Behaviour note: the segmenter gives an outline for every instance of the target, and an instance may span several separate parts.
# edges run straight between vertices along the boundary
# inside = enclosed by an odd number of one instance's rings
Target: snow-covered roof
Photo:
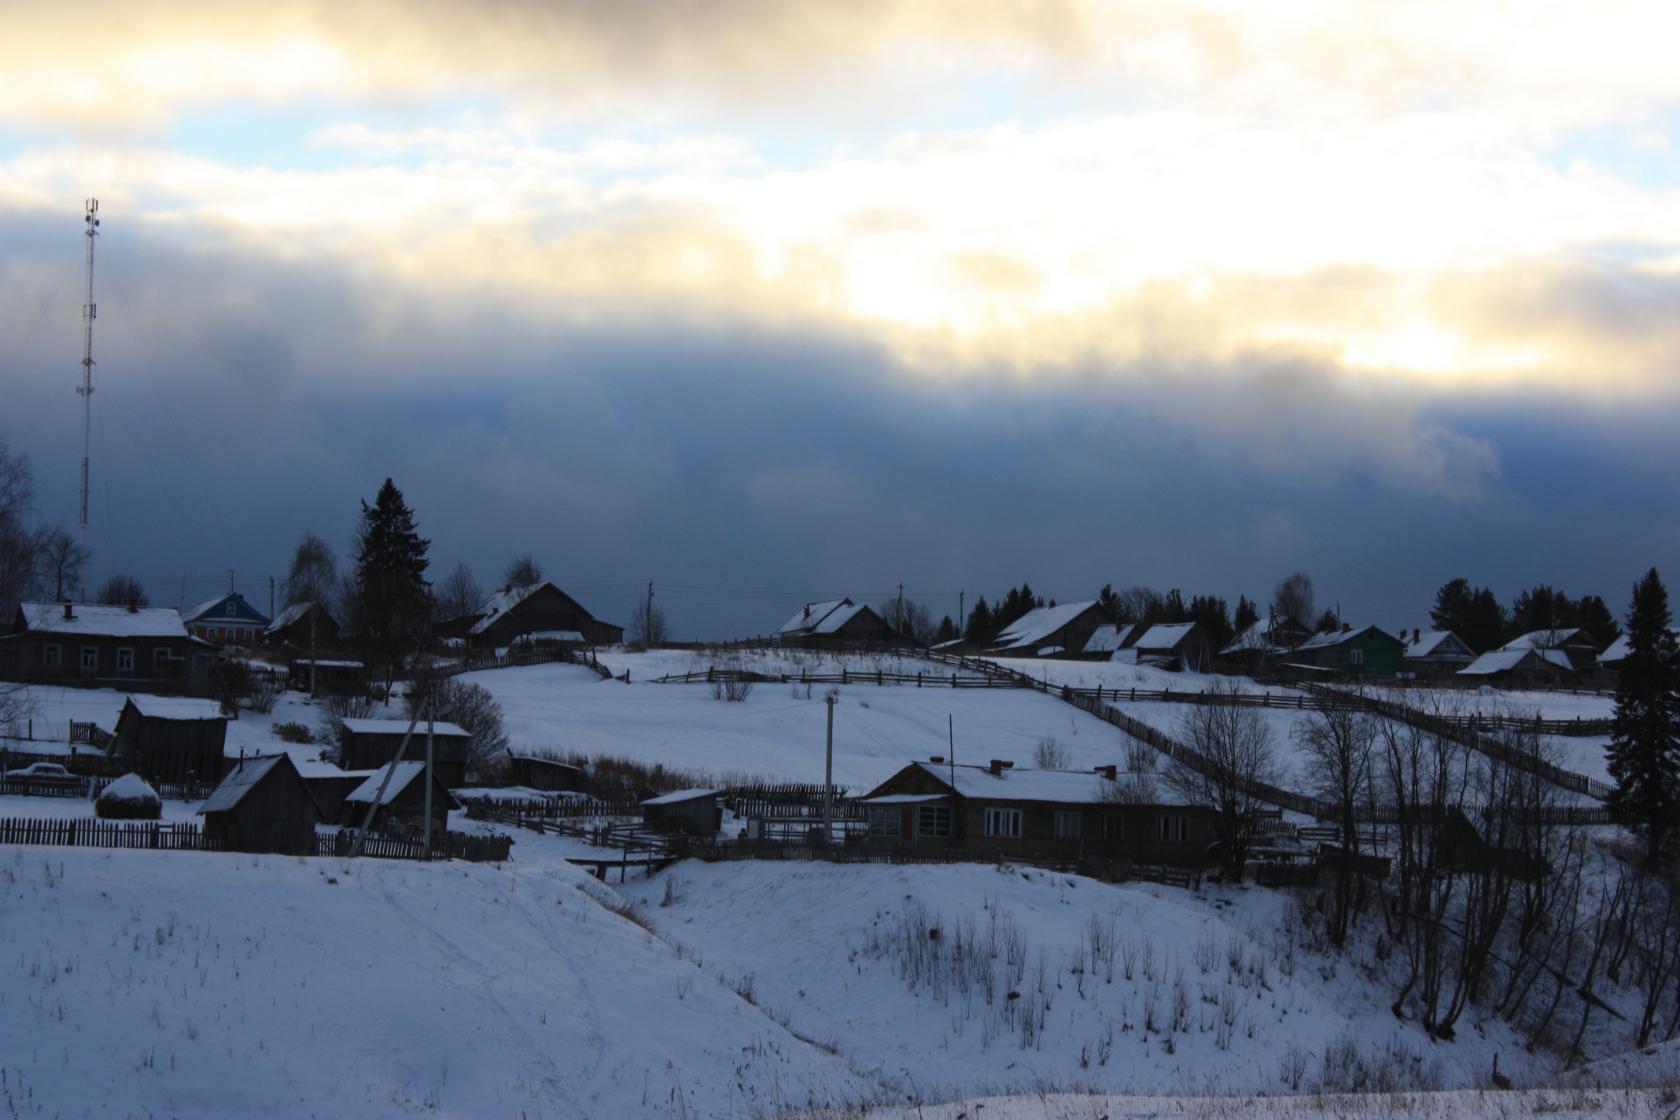
[[[864,799],[860,803],[874,805],[893,805],[925,803],[947,799],[948,794],[888,794]]]
[[[671,804],[717,796],[719,791],[703,788],[692,788],[673,792],[647,799],[641,802],[641,806],[651,806]]]
[[[1459,671],[1459,675],[1482,676],[1507,671],[1515,666],[1530,654],[1535,654],[1547,663],[1565,670],[1572,670],[1573,666],[1565,653],[1557,649],[1518,648],[1514,649],[1501,649],[1487,652]]]
[[[866,608],[845,598],[806,605],[777,632],[781,634],[831,634],[835,632]]]
[[[353,771],[345,770],[333,763],[319,760],[307,760],[299,761],[294,758],[293,763],[302,778],[309,779],[358,778],[362,779],[375,772],[371,770],[361,770]]]
[[[375,770],[358,786],[345,797],[345,801],[370,803],[374,801],[388,770],[393,771],[380,805],[389,805],[411,784],[421,775],[425,768],[425,763],[417,761],[404,761],[387,764]]]
[[[143,717],[183,721],[223,720],[227,718],[218,702],[209,700],[180,697],[162,697],[145,694],[129,694],[127,699]]]
[[[1297,652],[1335,647],[1371,631],[1393,637],[1376,626],[1364,626],[1313,635],[1296,648]]]
[[[1090,600],[1034,609],[1004,629],[997,637],[995,648],[999,650],[1021,648],[1037,644],[1049,638],[1083,613],[1096,605],[1094,600]]]
[[[1140,651],[1159,650],[1171,650],[1193,630],[1196,624],[1192,622],[1170,624],[1153,624],[1132,644]]]
[[[1441,649],[1442,646],[1458,640],[1455,634],[1449,630],[1421,632],[1415,640],[1409,640],[1404,654],[1405,658],[1420,658],[1451,651]]]
[[[141,608],[131,611],[125,606],[74,604],[69,619],[64,618],[64,603],[20,603],[20,608],[29,630],[74,635],[144,638],[187,638],[188,634],[178,611],[173,608]]]
[[[489,595],[479,607],[479,613],[483,616],[467,631],[471,635],[482,635],[498,620],[525,600],[544,588],[549,587],[559,590],[551,581],[544,580],[528,587],[520,588],[504,588]]]
[[[201,814],[227,811],[232,809],[268,774],[288,759],[284,753],[270,756],[244,759],[236,768],[225,775],[197,812]]]
[[[316,605],[313,601],[305,601],[288,606],[270,623],[265,632],[274,633],[291,626],[304,618],[312,607]]]
[[[1614,663],[1626,659],[1631,651],[1629,634],[1622,634],[1598,656],[1598,663],[1603,664]]]
[[[1037,656],[1054,656],[1059,655],[1065,652],[1065,648],[1060,645],[1051,645],[1038,648],[1037,652]]]
[[[180,614],[184,622],[193,622],[205,617],[213,609],[234,598],[244,609],[257,619],[265,619],[264,615],[236,592],[228,592],[205,601]],[[207,621],[225,621],[236,618],[243,619],[244,616],[229,615],[223,610]]]
[[[920,768],[964,797],[998,801],[1044,802],[1086,805],[1107,802],[1115,796],[1117,782],[1094,771],[1046,770],[1006,768],[996,775],[987,767],[969,764],[917,762]],[[1162,804],[1178,804],[1169,792],[1162,791]],[[1144,776],[1124,773],[1118,774],[1118,781]]]
[[[1513,639],[1500,648],[1503,651],[1537,649],[1554,649],[1573,644],[1591,644],[1590,638],[1580,628],[1556,628],[1530,631]]]
[[[1284,622],[1261,619],[1250,625],[1234,637],[1232,641],[1219,652],[1223,655],[1247,652],[1270,653],[1286,653],[1292,648],[1288,644],[1277,640],[1276,633]]]
[[[405,719],[395,720],[387,719],[348,718],[341,721],[347,730],[354,734],[405,734],[409,729],[410,721]],[[469,733],[452,722],[437,721],[431,725],[433,736],[470,737]],[[427,721],[421,720],[414,723],[414,732],[417,740],[427,735]]]
[[[1140,624],[1102,624],[1095,629],[1083,648],[1084,653],[1111,653],[1120,649],[1125,645],[1127,639]]]

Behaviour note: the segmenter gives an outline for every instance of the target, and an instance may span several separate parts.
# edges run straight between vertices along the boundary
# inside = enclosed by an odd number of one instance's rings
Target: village
[[[1126,620],[1119,596],[1057,604],[1010,592],[1023,607],[985,636],[930,627],[900,602],[811,601],[765,634],[707,644],[671,642],[648,594],[627,631],[534,571],[429,626],[424,645],[393,658],[341,620],[342,605],[308,598],[268,614],[233,590],[185,611],[130,603],[22,602],[0,644],[10,715],[0,740],[0,844],[12,848],[5,886],[23,902],[22,861],[45,859],[47,889],[68,873],[145,888],[179,922],[186,892],[236,876],[226,903],[285,930],[303,882],[380,882],[384,917],[335,891],[333,920],[380,931],[458,909],[478,915],[546,896],[613,924],[611,972],[640,970],[617,994],[651,1015],[689,1014],[692,985],[710,982],[708,1022],[666,1041],[670,1080],[656,1104],[591,1057],[593,1104],[556,1113],[788,1111],[950,1099],[975,1085],[1242,1094],[1433,1088],[1555,1093],[1565,1070],[1576,1093],[1636,1076],[1622,1056],[1675,1036],[1675,899],[1639,876],[1607,759],[1629,634],[1602,643],[1583,626],[1524,631],[1482,650],[1445,627],[1396,631],[1291,612],[1286,579],[1265,613],[1223,633],[1196,620]],[[494,1063],[447,1091],[440,1069],[359,1055],[402,1109],[490,1099]],[[937,1061],[893,1030],[873,1040],[844,978],[821,979],[838,958],[882,1006],[940,1025]],[[729,1080],[693,1046],[742,1014],[771,1016],[739,1045],[754,1056]],[[42,940],[24,956],[59,985],[72,965],[49,916],[9,903]],[[823,912],[826,899],[846,906],[820,920],[811,957],[773,934],[782,908]],[[575,946],[519,947],[522,975],[576,969]],[[578,1091],[563,1070],[513,1095],[532,1102]],[[1293,1013],[1305,1031],[1279,1067],[1271,1031]],[[1586,960],[1618,940],[1628,964],[1616,978]],[[432,934],[450,955],[480,951],[458,931]],[[299,983],[346,984],[317,976],[323,960],[294,960]],[[28,1030],[54,1036],[36,1001]],[[1083,944],[1070,961],[1042,943]],[[176,955],[159,925],[153,956]],[[644,983],[677,968],[670,992]]]

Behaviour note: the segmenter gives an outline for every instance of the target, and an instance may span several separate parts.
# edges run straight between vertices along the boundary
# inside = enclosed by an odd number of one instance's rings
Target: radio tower
[[[82,542],[85,549],[89,514],[89,461],[91,441],[91,396],[93,392],[92,376],[94,363],[93,354],[93,334],[96,311],[94,292],[95,241],[100,223],[98,216],[99,200],[89,198],[86,202],[87,272],[87,300],[84,306],[84,355],[82,361],[84,376],[83,384],[77,391],[84,399],[84,453],[81,463],[80,522]]]

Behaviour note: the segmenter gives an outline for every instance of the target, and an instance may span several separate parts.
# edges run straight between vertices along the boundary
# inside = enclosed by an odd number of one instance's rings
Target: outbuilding
[[[1098,603],[1093,600],[1033,609],[998,633],[991,652],[995,655],[1009,657],[1080,657],[1098,628],[1107,623],[1107,616]]]
[[[345,798],[339,813],[340,822],[347,827],[362,828],[370,807],[376,806],[370,831],[397,836],[422,834],[424,825],[426,788],[424,763],[404,761],[379,767]],[[449,792],[434,776],[432,783],[431,811],[433,835],[441,837],[446,828],[448,811],[455,805]]]
[[[879,614],[866,605],[854,603],[849,597],[807,604],[777,631],[776,640],[780,645],[798,647],[819,647],[846,644],[882,645],[894,642],[895,636]]]
[[[130,768],[152,782],[218,782],[223,775],[227,719],[219,703],[209,700],[143,695],[129,695],[120,711],[109,753],[122,759]]]
[[[643,822],[650,828],[663,832],[671,832],[692,835],[715,835],[721,827],[722,811],[719,804],[720,794],[718,790],[696,788],[677,791],[641,801]]]
[[[222,780],[198,812],[204,817],[204,835],[234,851],[312,855],[316,854],[316,823],[322,818],[320,808],[288,754],[242,759]]]
[[[1489,651],[1458,672],[1456,677],[1476,683],[1509,688],[1544,688],[1555,687],[1574,677],[1575,671],[1569,657],[1562,649],[1530,647]]]
[[[1401,636],[1406,642],[1402,663],[1403,673],[1414,679],[1434,679],[1452,674],[1474,662],[1476,654],[1451,630],[1442,630],[1425,632],[1415,628],[1408,636],[1403,630]]]
[[[344,728],[340,765],[347,770],[370,770],[395,760],[410,726],[409,720],[347,718],[341,721]],[[467,731],[453,723],[437,721],[430,725],[433,742],[433,765],[438,778],[449,788],[463,784],[471,737]],[[424,760],[429,725],[423,719],[413,724],[413,731],[404,760]]]
[[[547,792],[561,792],[578,791],[583,790],[586,776],[582,767],[547,757],[514,754],[510,756],[510,784]]]

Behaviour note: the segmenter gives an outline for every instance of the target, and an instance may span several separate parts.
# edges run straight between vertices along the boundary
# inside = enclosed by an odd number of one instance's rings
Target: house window
[[[984,816],[984,836],[994,838],[1020,838],[1022,834],[1022,810],[1014,809],[986,808]]]
[[[135,650],[131,647],[120,647],[116,652],[116,669],[120,672],[133,672],[135,663]]]
[[[1104,840],[1115,841],[1124,840],[1124,819],[1122,815],[1114,813],[1108,813],[1103,815],[1102,824],[1102,836]]]
[[[1186,843],[1189,837],[1188,820],[1187,815],[1162,815],[1157,817],[1158,827],[1158,838],[1161,842],[1170,843]]]
[[[225,613],[227,617],[231,618],[236,616],[236,605],[230,601],[226,604]]]
[[[243,631],[243,636],[245,640],[249,641],[254,638],[254,630],[249,628],[248,628]]]
[[[1055,811],[1053,824],[1055,839],[1076,839],[1082,837],[1082,814],[1076,811]]]
[[[162,671],[167,670],[170,660],[170,655],[167,648],[156,648],[154,652],[153,662],[155,671]]]
[[[48,644],[43,647],[42,657],[43,661],[43,667],[51,669],[57,669],[61,667],[61,647],[56,644]]]
[[[1349,651],[1350,664],[1355,667],[1362,667],[1364,664],[1364,650],[1359,648],[1354,648]]]
[[[83,671],[96,671],[98,666],[98,648],[94,646],[82,646],[80,652],[80,666]]]
[[[922,837],[947,838],[951,836],[951,809],[947,806],[924,805],[919,808],[917,834]]]
[[[898,837],[900,825],[900,810],[896,807],[871,807],[869,814],[869,834],[872,839],[894,839]]]

